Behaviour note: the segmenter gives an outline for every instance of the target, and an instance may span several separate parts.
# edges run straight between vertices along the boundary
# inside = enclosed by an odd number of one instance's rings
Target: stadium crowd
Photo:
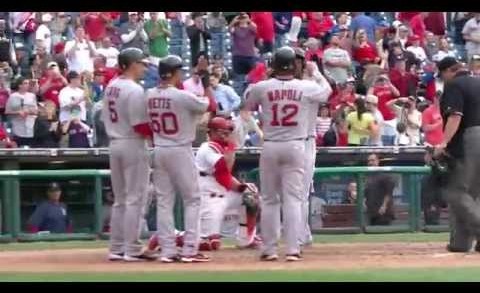
[[[370,12],[156,12],[1,12],[0,17],[0,139],[5,147],[70,147],[74,148],[107,147],[108,143],[101,117],[103,91],[109,81],[117,75],[117,57],[121,49],[132,47],[140,48],[150,56],[151,63],[141,84],[145,89],[158,85],[158,61],[169,54],[180,55],[185,61],[185,81],[177,86],[203,96],[202,78],[208,78],[221,114],[234,118],[240,146],[259,146],[262,140],[261,117],[243,110],[243,93],[248,85],[269,77],[269,63],[273,51],[283,45],[304,48],[307,63],[306,74],[313,77],[317,71],[323,73],[334,90],[328,102],[319,109],[317,121],[317,146],[389,146],[436,145],[442,141],[443,125],[438,103],[444,83],[437,76],[436,64],[449,55],[469,63],[473,75],[480,75],[480,13],[461,12],[448,14],[440,12]],[[206,140],[206,128],[199,127],[195,146]]]

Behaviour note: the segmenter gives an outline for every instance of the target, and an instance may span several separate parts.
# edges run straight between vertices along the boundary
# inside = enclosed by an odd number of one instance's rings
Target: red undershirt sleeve
[[[215,169],[214,176],[218,183],[225,187],[227,190],[231,190],[233,182],[232,181],[232,177],[228,167],[227,164],[226,160],[222,157],[222,158],[218,160],[214,167]]]
[[[153,133],[151,129],[149,124],[147,123],[142,123],[144,124],[140,124],[136,125],[133,127],[135,132],[145,137],[153,137]]]

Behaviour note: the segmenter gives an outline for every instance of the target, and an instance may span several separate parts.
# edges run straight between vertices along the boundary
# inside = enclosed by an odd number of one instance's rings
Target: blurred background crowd
[[[391,146],[435,145],[442,141],[443,124],[438,105],[444,83],[437,76],[437,63],[446,57],[452,56],[466,63],[473,75],[480,75],[480,13],[472,12],[168,12],[0,12],[0,139],[3,147],[53,148],[60,147],[83,148],[108,146],[108,138],[105,133],[101,117],[103,91],[109,81],[118,75],[117,56],[120,50],[130,47],[140,48],[148,55],[151,62],[141,84],[146,89],[157,86],[159,80],[157,67],[159,59],[169,54],[180,55],[185,62],[183,84],[177,86],[199,95],[205,94],[201,80],[207,73],[221,114],[234,118],[241,146],[258,146],[262,144],[261,116],[243,111],[243,93],[249,85],[267,78],[270,74],[269,63],[275,49],[285,45],[304,48],[307,62],[305,75],[313,76],[318,72],[324,74],[334,89],[330,99],[319,110],[317,122],[317,146]],[[199,126],[196,147],[206,139],[205,129]]]

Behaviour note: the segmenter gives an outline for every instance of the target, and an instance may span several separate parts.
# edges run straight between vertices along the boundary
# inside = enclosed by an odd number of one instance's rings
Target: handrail
[[[357,183],[357,218],[359,225],[362,230],[366,230],[366,226],[364,215],[364,195],[365,185],[364,180],[366,175],[377,173],[390,173],[401,174],[407,176],[407,188],[409,195],[410,208],[409,211],[409,231],[413,232],[418,230],[420,227],[420,219],[421,209],[420,192],[418,176],[422,174],[429,174],[431,169],[429,166],[391,166],[379,167],[357,166],[351,167],[325,167],[315,168],[314,175],[314,179],[319,180],[326,177],[338,175],[353,175]],[[257,168],[249,172],[247,177],[254,180],[259,178],[259,169]]]

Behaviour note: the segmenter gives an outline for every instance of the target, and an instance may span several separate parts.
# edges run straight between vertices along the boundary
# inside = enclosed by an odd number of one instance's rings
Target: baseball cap
[[[51,182],[48,186],[48,187],[47,191],[50,192],[60,191],[61,190],[60,185],[56,182]]]
[[[136,12],[128,12],[128,16],[135,15],[139,14]]]
[[[456,60],[456,58],[448,56],[448,57],[443,58],[441,61],[437,63],[437,66],[438,70],[440,73],[460,63]]]
[[[58,66],[57,62],[52,62],[54,61],[50,62],[47,64],[47,68],[51,69],[49,68],[53,67],[58,67]]]
[[[374,95],[367,95],[365,99],[365,102],[376,105],[378,104],[378,97]]]
[[[69,81],[73,79],[81,77],[79,76],[81,75],[77,72],[75,71],[71,71],[69,72],[68,72],[67,76],[67,80]]]

